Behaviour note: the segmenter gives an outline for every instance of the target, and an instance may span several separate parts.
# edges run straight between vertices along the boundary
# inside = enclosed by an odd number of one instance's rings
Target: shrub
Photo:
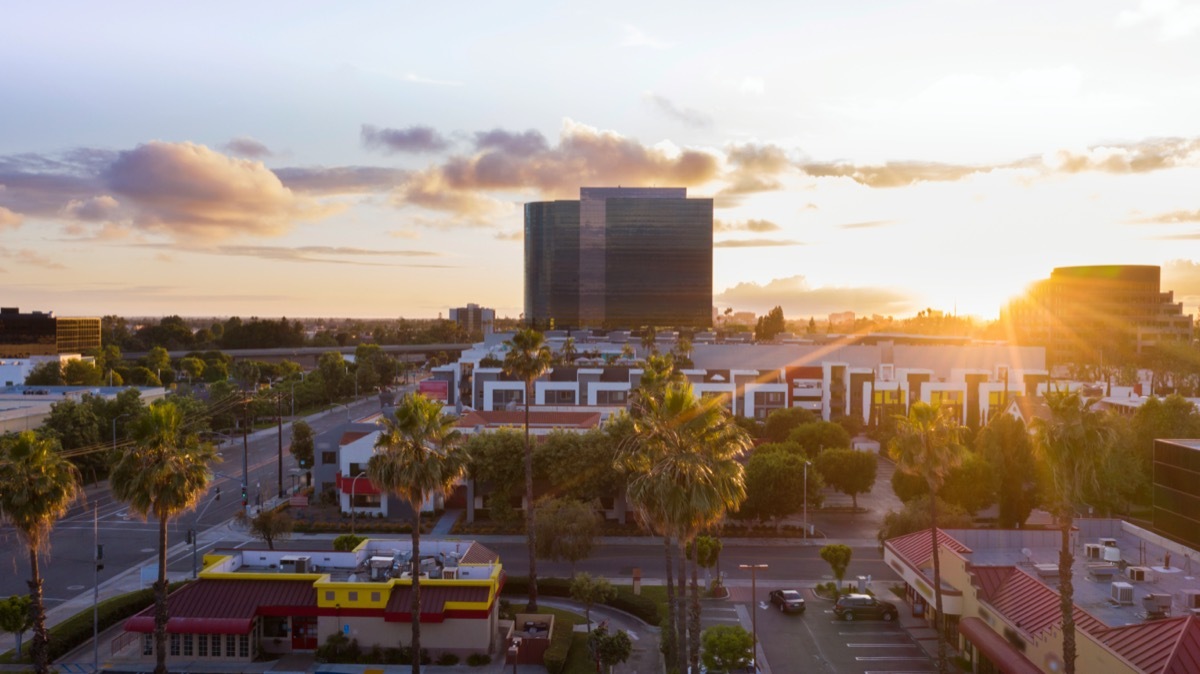
[[[491,659],[489,655],[481,653],[473,653],[468,656],[466,663],[470,666],[475,667],[485,666],[491,663]]]
[[[453,666],[458,665],[460,660],[459,656],[453,653],[444,653],[437,659],[436,664],[439,666]]]
[[[624,611],[651,625],[658,625],[661,618],[658,604],[649,598],[634,594],[629,586],[617,586],[617,596],[604,605]],[[570,597],[570,580],[558,578],[543,578],[538,581],[539,596]],[[528,595],[528,579],[523,576],[508,576],[502,593],[509,595]]]

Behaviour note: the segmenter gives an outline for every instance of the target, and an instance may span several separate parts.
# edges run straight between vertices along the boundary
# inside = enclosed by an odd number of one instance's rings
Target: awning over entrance
[[[1030,661],[1002,636],[994,631],[980,618],[968,617],[960,620],[959,631],[1004,674],[1042,674],[1042,670]]]
[[[238,635],[249,634],[253,623],[252,619],[232,618],[201,618],[173,617],[168,619],[166,629],[167,633],[192,634],[215,634]],[[131,618],[125,623],[125,630],[133,632],[150,633],[154,631],[154,616],[139,615]]]

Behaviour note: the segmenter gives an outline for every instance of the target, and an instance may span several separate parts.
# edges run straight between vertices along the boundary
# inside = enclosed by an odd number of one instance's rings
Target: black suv
[[[864,594],[849,594],[839,598],[834,607],[834,613],[837,618],[847,621],[852,621],[858,619],[881,619],[885,621],[892,621],[897,617],[898,613],[895,605],[890,602],[878,599],[872,596]]]

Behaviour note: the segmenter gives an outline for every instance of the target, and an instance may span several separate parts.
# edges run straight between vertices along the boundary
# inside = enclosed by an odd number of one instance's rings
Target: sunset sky
[[[471,301],[516,318],[523,306],[522,202],[577,197],[579,186],[686,186],[690,195],[715,198],[714,305],[762,312],[779,303],[789,318],[848,311],[906,316],[926,307],[993,318],[1004,301],[1057,265],[1162,264],[1164,284],[1195,315],[1200,294],[1200,2],[1162,0],[793,2],[420,3],[378,2],[8,3],[0,60],[0,305],[72,315],[433,317]]]

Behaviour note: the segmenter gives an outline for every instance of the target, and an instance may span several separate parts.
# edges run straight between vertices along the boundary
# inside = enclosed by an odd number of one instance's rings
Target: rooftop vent
[[[1111,593],[1110,597],[1111,601],[1118,605],[1132,605],[1134,601],[1134,591],[1132,586],[1128,583],[1118,581],[1111,584]]]

